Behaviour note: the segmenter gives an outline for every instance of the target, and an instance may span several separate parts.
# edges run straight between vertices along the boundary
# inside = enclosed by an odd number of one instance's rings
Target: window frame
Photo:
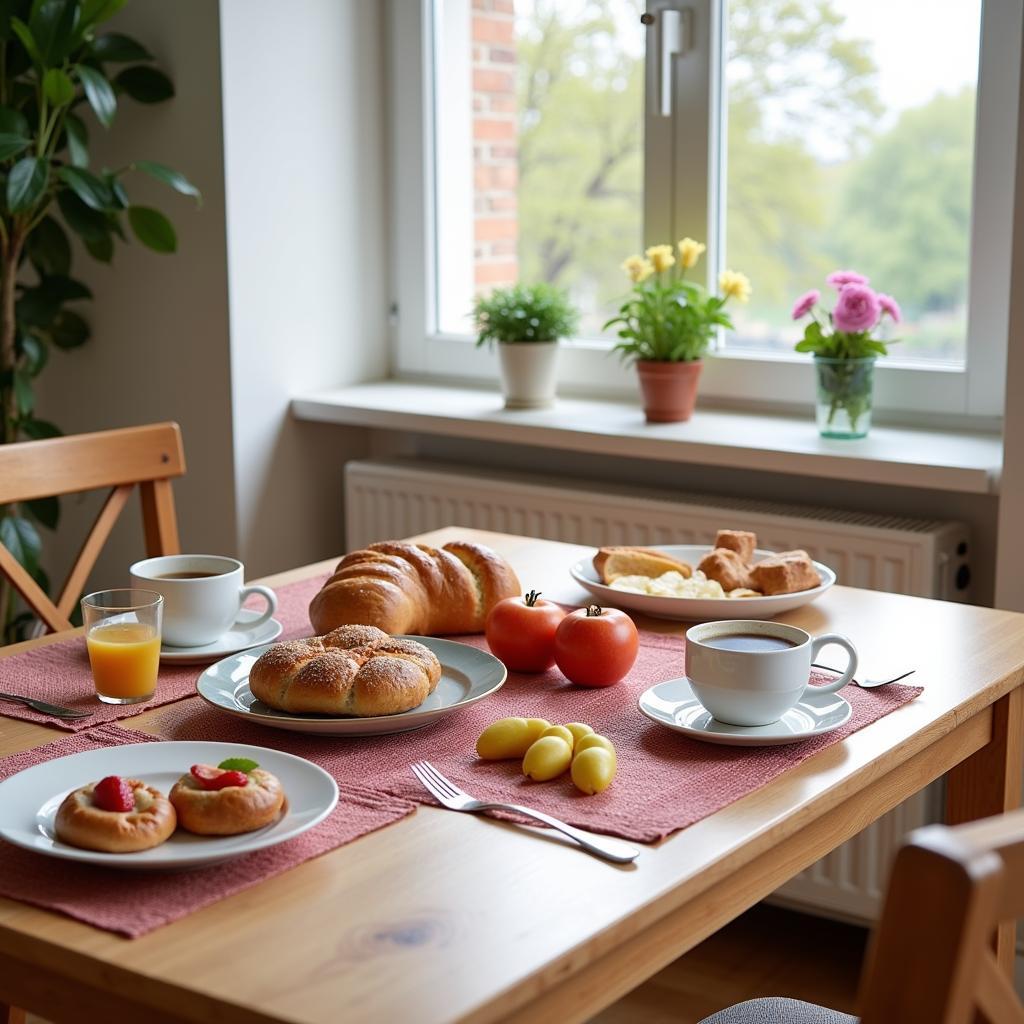
[[[983,6],[977,102],[970,252],[967,364],[964,369],[900,364],[898,353],[876,364],[875,411],[911,421],[938,414],[989,426],[1002,415],[1009,318],[1012,220],[1016,181],[1018,92],[1021,62],[1022,10],[1013,0],[986,0]],[[498,377],[497,353],[475,347],[473,337],[437,332],[436,282],[438,273],[434,147],[434,19],[437,0],[388,0],[386,42],[391,204],[390,279],[393,377],[493,383]],[[694,233],[694,219],[705,221],[709,270],[717,276],[722,219],[708,183],[718,183],[719,90],[723,49],[720,23],[724,0],[689,0],[695,50],[676,64],[672,92],[675,115],[667,126],[655,110],[658,66],[653,58],[659,12],[682,6],[674,0],[647,0],[656,24],[649,30],[646,75],[644,233],[649,242],[665,240],[665,229],[651,230],[650,224],[671,224],[671,238]],[[706,360],[701,382],[701,399],[726,404],[807,408],[813,400],[813,367],[808,359],[794,354],[743,354],[724,350]],[[579,338],[563,342],[559,371],[560,390],[567,394],[634,398],[636,381],[609,352],[606,340]],[[710,140],[706,152],[692,145],[695,131]],[[704,66],[701,92],[692,74]]]

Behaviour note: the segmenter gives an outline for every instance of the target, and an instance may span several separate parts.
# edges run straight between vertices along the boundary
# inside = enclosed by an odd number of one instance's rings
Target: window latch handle
[[[693,13],[691,8],[676,9],[666,8],[659,11],[657,17],[648,13],[643,14],[640,21],[649,26],[657,22],[658,40],[658,112],[661,117],[672,117],[673,63],[675,59],[684,56],[692,48],[692,17]]]

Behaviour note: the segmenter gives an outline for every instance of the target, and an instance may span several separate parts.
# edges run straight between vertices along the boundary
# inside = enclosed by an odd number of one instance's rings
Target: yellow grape
[[[560,725],[553,725],[545,729],[538,738],[546,736],[557,736],[565,740],[572,750],[575,744],[575,738],[573,734],[567,727]]]
[[[573,735],[575,744],[578,744],[581,739],[585,736],[594,733],[593,728],[585,723],[567,723],[564,727]]]
[[[605,791],[612,782],[616,772],[616,764],[614,755],[601,746],[591,746],[576,755],[571,764],[571,777],[575,786],[584,793],[595,794]]]
[[[542,718],[527,718],[526,721],[529,729],[530,743],[534,742],[537,739],[551,726],[550,722]]]
[[[480,757],[487,760],[518,758],[523,756],[535,738],[533,730],[526,719],[513,717],[498,720],[491,724],[480,736],[476,745],[477,752]]]
[[[569,767],[572,760],[572,749],[564,739],[556,735],[541,737],[529,747],[524,758],[522,767],[523,773],[535,781],[541,782],[553,779],[564,773]]]
[[[588,749],[598,748],[606,751],[612,756],[613,764],[617,764],[617,755],[613,744],[607,737],[594,733],[585,736],[577,742],[575,749],[577,755]]]

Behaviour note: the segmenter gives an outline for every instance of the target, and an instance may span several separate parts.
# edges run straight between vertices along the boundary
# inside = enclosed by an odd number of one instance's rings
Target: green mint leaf
[[[227,771],[239,771],[248,773],[259,767],[258,763],[252,759],[237,757],[239,758],[229,758],[219,763],[218,768]]]

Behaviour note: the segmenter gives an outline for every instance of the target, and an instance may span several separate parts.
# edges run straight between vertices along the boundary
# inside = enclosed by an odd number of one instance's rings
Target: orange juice
[[[123,701],[147,699],[155,693],[161,643],[159,633],[149,624],[128,622],[95,627],[87,634],[87,645],[96,691],[101,696]]]

